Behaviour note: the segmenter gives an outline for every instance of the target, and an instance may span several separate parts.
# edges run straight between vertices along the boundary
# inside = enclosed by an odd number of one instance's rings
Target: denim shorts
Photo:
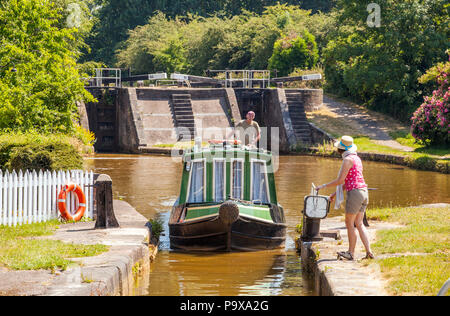
[[[348,192],[347,193],[346,208],[345,206],[346,213],[355,214],[359,212],[365,212],[368,205],[369,201],[368,191],[366,187],[362,189],[354,189]]]

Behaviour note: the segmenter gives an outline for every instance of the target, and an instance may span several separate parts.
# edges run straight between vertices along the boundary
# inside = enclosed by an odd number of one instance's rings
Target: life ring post
[[[95,229],[118,228],[120,226],[114,214],[113,201],[112,181],[109,175],[101,174],[97,179],[95,183],[96,193],[97,218],[95,226]]]

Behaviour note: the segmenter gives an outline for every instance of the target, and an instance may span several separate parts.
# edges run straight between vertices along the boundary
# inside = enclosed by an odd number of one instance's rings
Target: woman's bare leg
[[[345,220],[346,225],[348,234],[349,244],[349,252],[354,256],[355,249],[357,240],[357,236],[355,226],[355,221],[357,214],[354,214],[346,213]]]
[[[360,237],[363,244],[368,254],[372,254],[368,233],[366,228],[363,223],[364,216],[365,212],[359,212],[357,213],[355,221],[356,227],[359,232]]]

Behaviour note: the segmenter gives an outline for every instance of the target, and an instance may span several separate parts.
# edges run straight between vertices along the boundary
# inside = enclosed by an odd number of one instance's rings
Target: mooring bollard
[[[114,211],[113,204],[112,181],[109,175],[101,174],[97,179],[95,183],[96,193],[97,218],[95,226],[95,229],[116,228],[120,226],[115,216]]]

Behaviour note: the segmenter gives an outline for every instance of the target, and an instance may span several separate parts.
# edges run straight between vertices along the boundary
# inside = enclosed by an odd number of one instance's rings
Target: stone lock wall
[[[299,91],[303,96],[303,102],[305,109],[306,112],[311,112],[319,110],[322,107],[323,103],[323,90],[321,89],[298,89],[298,93]]]
[[[301,141],[314,142],[321,138],[316,131],[306,120],[305,111],[318,110],[323,104],[323,91],[316,89],[248,89],[238,88],[234,89],[210,88],[98,88],[91,91],[100,102],[85,105],[90,130],[97,135],[96,151],[104,152],[141,153],[155,145],[176,143],[179,139],[179,126],[181,121],[190,120],[190,129],[195,131],[195,136],[206,136],[198,134],[201,128],[217,128],[222,130],[229,129],[246,116],[248,111],[255,111],[257,120],[261,127],[266,127],[267,149],[271,149],[272,144],[277,145],[281,152],[287,153]],[[184,100],[181,105],[181,112],[185,113],[185,109],[189,108],[189,113],[177,116],[174,101],[180,99]],[[289,113],[293,107],[297,113]],[[80,106],[81,115],[84,107]]]

